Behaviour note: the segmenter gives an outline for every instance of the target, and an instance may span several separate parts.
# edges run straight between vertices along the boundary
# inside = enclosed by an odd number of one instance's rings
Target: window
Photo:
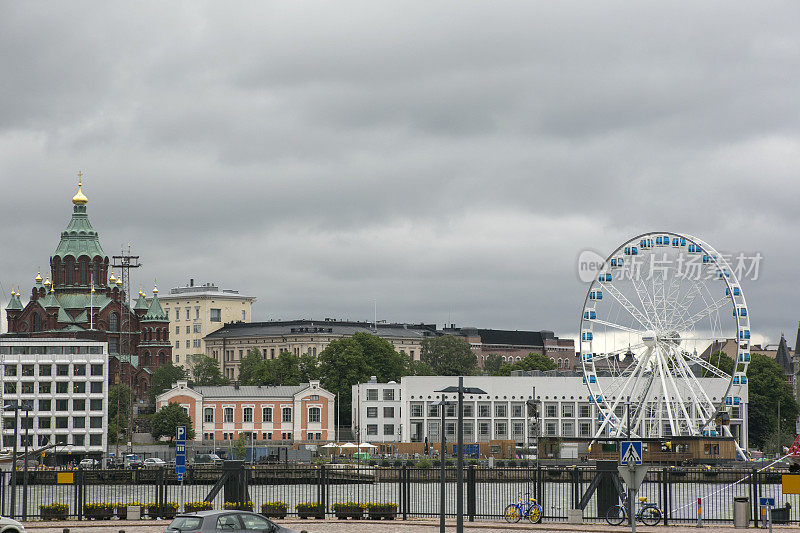
[[[175,326],[175,334],[178,335],[180,334],[180,326]]]
[[[4,385],[4,392],[7,394],[16,394],[17,391],[16,382],[5,382]]]
[[[199,319],[200,317],[200,308],[199,306],[195,306],[195,319]]]
[[[489,423],[484,421],[482,421],[478,423],[478,429],[479,435],[484,436],[488,436],[489,434]]]
[[[393,436],[394,434],[394,424],[384,424],[383,429],[383,435],[386,436]]]
[[[499,438],[506,435],[507,433],[507,423],[503,421],[499,421],[495,422],[495,438]]]
[[[394,416],[394,407],[384,407],[383,410],[383,414],[384,418],[393,418]]]
[[[34,383],[32,382],[22,382],[21,385],[21,393],[24,394],[33,394],[34,392]]]
[[[39,401],[39,411],[50,411],[51,409],[51,400],[47,399],[42,399],[40,400]]]
[[[266,407],[262,408],[262,422],[271,422],[273,421],[273,417],[272,408],[270,407]]]
[[[101,446],[102,444],[102,434],[91,434],[90,437],[90,446]]]
[[[321,409],[318,407],[311,407],[308,412],[308,421],[311,423],[317,423],[321,422]]]
[[[395,398],[395,393],[394,389],[384,389],[383,392],[383,400],[389,401],[393,401]]]
[[[376,407],[367,407],[366,412],[367,419],[368,418],[377,418],[378,416],[378,408]]]
[[[190,309],[188,306],[185,310],[185,316],[187,321],[190,320]]]
[[[273,530],[271,524],[267,520],[256,515],[249,515],[241,514],[240,517],[242,521],[244,526],[244,530],[252,530],[261,532]]]
[[[48,364],[40,364],[39,367],[39,375],[42,376],[51,376],[52,374],[52,365]]]
[[[170,316],[170,310],[169,308],[165,308],[164,310],[166,319],[169,320]]]
[[[175,319],[176,321],[180,321],[180,307],[176,307],[175,310]]]
[[[73,399],[73,411],[85,411],[85,400],[83,399]]]
[[[210,321],[213,322],[221,322],[221,309],[210,309]]]
[[[73,438],[73,442],[74,446],[76,446],[81,447],[85,445],[85,435],[79,435],[74,435]]]
[[[479,417],[490,417],[490,406],[487,404],[480,404],[479,407]]]
[[[546,422],[545,425],[545,435],[548,436],[556,436],[557,430],[557,423],[555,422]]]
[[[68,417],[57,417],[56,420],[56,428],[59,429],[67,429],[68,427],[69,421]]]
[[[102,393],[103,391],[103,387],[104,385],[102,381],[97,381],[99,382],[93,382],[92,381],[90,391],[91,389],[91,393]]]
[[[84,364],[77,364],[73,365],[73,375],[76,376],[85,376],[86,374],[86,365]]]
[[[368,424],[366,428],[367,435],[372,436],[377,436],[378,434],[378,425],[376,424]]]
[[[180,341],[176,340],[175,343],[175,349],[179,349],[180,347]]]
[[[574,412],[574,404],[570,403],[564,403],[566,404],[562,404],[561,408],[562,412],[562,418],[574,418],[575,413]]]
[[[419,404],[412,404],[411,407],[411,417],[422,417],[423,415],[423,406]]]
[[[283,408],[282,409],[282,422],[291,422],[292,420],[292,409],[289,407],[285,407]]]
[[[515,436],[521,436],[523,435],[524,427],[524,423],[522,422],[513,422],[512,425],[512,434]]]
[[[243,410],[243,422],[253,422],[253,408],[249,407],[245,407]]]
[[[93,411],[102,411],[103,409],[103,400],[101,399],[91,399],[90,402],[90,410]]]
[[[557,417],[557,405],[553,403],[549,403],[545,405],[545,416],[554,418]]]
[[[377,401],[378,399],[378,389],[367,389],[366,394],[366,400],[369,401]]]
[[[234,409],[231,407],[225,407],[224,410],[224,417],[223,422],[228,423],[230,423],[234,421]]]
[[[45,446],[49,444],[49,435],[41,435],[41,433],[38,437],[38,446]]]
[[[77,393],[82,394],[86,392],[86,382],[81,381],[79,382],[74,382],[73,385],[73,389],[74,393]]]
[[[591,428],[591,424],[588,422],[580,422],[579,425],[579,436],[582,437],[589,437],[590,435]]]
[[[61,445],[66,445],[67,443],[67,435],[57,435],[56,434],[55,439],[56,444]]]
[[[446,422],[445,427],[445,432],[446,436],[454,436],[455,434],[456,426],[455,422]]]
[[[194,324],[193,327],[193,332],[196,333],[201,333],[201,324]]]
[[[463,416],[466,417],[473,417],[474,415],[474,408],[472,403],[465,403],[463,406]]]
[[[512,417],[523,417],[523,406],[518,404],[514,404],[511,408],[512,412]]]
[[[190,340],[187,339],[185,342],[185,347],[188,348],[190,347]]]
[[[214,421],[214,408],[210,408],[206,407],[208,408],[204,408],[204,422],[207,423],[213,423]]]
[[[57,375],[60,376],[68,376],[69,374],[69,365],[65,364],[58,364],[57,367]]]
[[[94,376],[103,376],[103,365],[101,364],[92,364],[91,367],[91,375]]]
[[[186,327],[186,334],[189,334],[191,329],[191,328],[188,324]]]
[[[591,406],[588,404],[580,404],[579,407],[579,417],[584,418],[590,418],[591,416]]]
[[[68,393],[69,383],[67,382],[57,382],[56,385],[56,393],[63,394],[64,394]]]
[[[51,389],[52,383],[50,382],[39,382],[38,384],[39,388],[39,392],[43,394],[49,394],[51,393]]]
[[[446,417],[456,417],[456,404],[446,405]]]
[[[102,417],[91,417],[90,420],[90,427],[93,428],[102,428]]]
[[[562,421],[562,432],[561,437],[575,437],[574,430],[574,421]]]
[[[17,376],[17,365],[5,365],[5,376]]]
[[[57,400],[56,401],[56,410],[59,411],[68,411],[69,407],[68,406],[68,400],[66,399],[59,399]]]
[[[109,353],[115,354],[119,353],[118,344],[118,338],[116,337],[109,337],[108,339]]]
[[[85,428],[85,421],[86,421],[85,417],[73,417],[73,428],[75,428],[80,429]]]
[[[507,408],[506,404],[502,403],[496,403],[495,406],[495,417],[501,417],[499,418],[506,417],[507,415]]]
[[[32,364],[23,364],[22,367],[22,376],[34,376],[34,365]]]

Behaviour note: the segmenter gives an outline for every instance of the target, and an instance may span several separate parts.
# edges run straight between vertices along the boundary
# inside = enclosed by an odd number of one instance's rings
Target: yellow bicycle
[[[537,523],[541,522],[542,516],[542,507],[538,504],[536,499],[530,497],[530,493],[526,493],[521,496],[518,502],[510,504],[505,508],[504,515],[506,522],[511,523],[519,522],[522,518],[526,518],[532,523]]]

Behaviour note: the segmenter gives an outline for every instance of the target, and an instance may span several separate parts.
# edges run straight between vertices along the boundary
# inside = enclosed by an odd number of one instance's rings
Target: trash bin
[[[772,523],[777,524],[785,524],[789,523],[789,519],[791,507],[791,504],[787,502],[784,507],[776,508],[771,509],[771,519]]]
[[[734,497],[733,522],[734,528],[748,528],[750,520],[750,509],[749,498],[745,497]]]

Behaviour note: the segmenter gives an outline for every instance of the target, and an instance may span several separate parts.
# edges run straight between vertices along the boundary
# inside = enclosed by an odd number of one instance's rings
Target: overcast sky
[[[212,282],[258,297],[253,320],[333,317],[371,320],[376,299],[379,319],[513,329],[545,329],[575,337],[587,286],[578,280],[577,255],[587,248],[606,254],[633,235],[658,228],[695,234],[722,251],[764,254],[759,280],[743,281],[755,332],[775,343],[783,331],[793,346],[798,323],[798,200],[800,196],[800,31],[799,2],[455,2],[5,2],[0,5],[0,177],[2,185],[0,280],[4,293],[19,284],[26,301],[38,265],[44,269],[70,216],[77,171],[82,169],[90,217],[109,256],[129,241],[144,265],[133,278],[151,288],[156,276],[162,291],[189,281]]]

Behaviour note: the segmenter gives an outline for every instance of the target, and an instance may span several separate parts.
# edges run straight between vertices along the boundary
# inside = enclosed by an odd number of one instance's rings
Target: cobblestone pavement
[[[304,530],[310,533],[438,533],[438,521],[428,519],[390,522],[352,521],[343,521],[327,520],[323,521],[289,520],[279,521],[280,524],[299,532]],[[124,521],[84,522],[80,523],[74,522],[29,522],[26,526],[27,530],[36,533],[63,533],[66,527],[70,533],[82,532],[91,533],[157,533],[163,533],[168,522],[162,521],[146,521],[132,522]],[[630,531],[628,527],[617,527],[600,524],[570,525],[566,524],[508,524],[497,522],[465,522],[465,533],[486,533],[498,531],[528,531],[540,533],[560,533],[578,531],[583,533],[620,532]],[[664,527],[648,527],[637,524],[637,532],[646,533],[699,533],[697,527],[685,525]],[[732,533],[736,531],[729,525],[714,525],[701,529],[705,533]],[[798,532],[798,527],[774,526],[772,531],[779,533]],[[455,522],[447,521],[447,533],[455,532]]]

